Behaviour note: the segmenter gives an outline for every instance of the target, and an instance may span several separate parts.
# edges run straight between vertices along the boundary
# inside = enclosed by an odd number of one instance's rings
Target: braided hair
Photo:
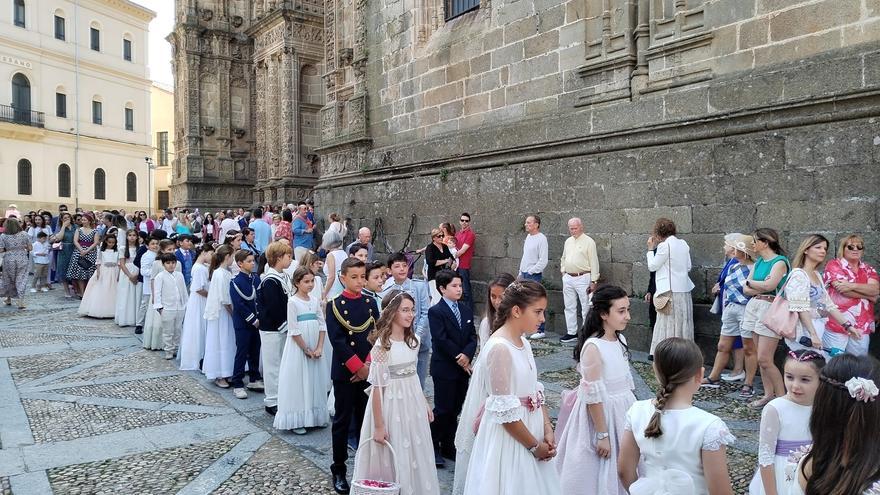
[[[521,279],[512,283],[505,289],[494,319],[491,327],[492,333],[500,328],[511,316],[512,308],[515,306],[525,309],[539,299],[547,299],[546,291],[540,283],[534,281]]]
[[[662,436],[661,417],[668,401],[676,389],[694,378],[700,371],[703,364],[703,354],[694,341],[677,337],[673,337],[662,341],[656,346],[654,353],[654,366],[655,374],[660,386],[656,394],[655,405],[655,411],[644,432],[646,438],[656,438]]]

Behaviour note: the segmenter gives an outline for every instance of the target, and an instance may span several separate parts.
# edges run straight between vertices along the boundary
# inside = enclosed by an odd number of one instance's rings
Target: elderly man
[[[371,242],[372,238],[372,234],[370,229],[366,227],[363,227],[358,230],[358,239],[346,246],[346,253],[354,244],[362,244],[367,246],[368,252],[368,260],[374,260],[374,248]]]
[[[234,217],[234,213],[231,209],[225,211],[224,217],[220,223],[220,229],[219,236],[217,239],[217,243],[223,243],[225,239],[226,234],[230,231],[234,230],[238,232],[240,228],[238,223]]]
[[[571,236],[565,241],[564,248],[560,263],[560,270],[562,274],[562,281],[567,333],[559,339],[562,344],[573,344],[577,342],[578,321],[577,316],[578,302],[580,302],[582,320],[585,322],[589,308],[589,294],[594,291],[600,274],[595,241],[583,232],[583,224],[580,218],[575,217],[568,221],[568,229]]]

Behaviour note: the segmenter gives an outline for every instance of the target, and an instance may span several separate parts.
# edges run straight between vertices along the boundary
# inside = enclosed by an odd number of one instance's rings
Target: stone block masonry
[[[880,242],[878,204],[880,185],[880,83],[840,72],[833,92],[825,79],[829,65],[869,75],[877,46],[863,46],[768,69],[759,69],[647,96],[637,102],[612,103],[574,112],[495,126],[406,145],[389,146],[369,152],[367,171],[322,181],[316,193],[321,208],[351,216],[355,226],[372,224],[374,216],[381,216],[389,239],[403,239],[412,211],[418,215],[413,246],[426,246],[430,229],[464,211],[471,213],[478,236],[472,274],[478,301],[484,298],[485,282],[498,273],[517,270],[523,237],[522,221],[527,213],[538,212],[550,244],[550,263],[544,275],[550,292],[549,328],[558,332],[564,329],[558,268],[568,218],[579,215],[584,221],[585,229],[597,242],[604,281],[622,286],[638,300],[646,290],[645,241],[657,217],[667,216],[676,222],[680,236],[691,245],[699,342],[707,353],[713,352],[718,324],[706,311],[722,259],[723,235],[732,231],[747,232],[765,226],[779,229],[790,253],[807,233],[822,232],[835,243],[852,231],[866,236],[868,262],[877,265]],[[644,305],[634,304],[630,339],[638,349],[651,341]],[[815,79],[822,92],[805,101],[798,90],[789,100],[786,89]],[[733,87],[739,88],[723,110],[712,107],[708,96]],[[690,106],[691,118],[668,113],[671,103]],[[753,88],[778,87],[773,98]],[[385,156],[394,164],[384,169],[378,159]]]

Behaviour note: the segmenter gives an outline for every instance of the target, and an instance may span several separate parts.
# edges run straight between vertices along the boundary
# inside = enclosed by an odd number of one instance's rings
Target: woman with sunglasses
[[[869,335],[875,331],[874,310],[874,302],[880,292],[880,277],[875,269],[862,260],[865,245],[863,238],[857,235],[849,235],[841,240],[838,250],[838,257],[828,262],[825,268],[823,279],[831,299],[852,326],[850,331],[835,321],[829,321],[823,336],[823,346],[830,348],[842,349],[851,354],[864,355],[868,353]],[[861,338],[857,339],[852,334],[853,330],[861,334]]]

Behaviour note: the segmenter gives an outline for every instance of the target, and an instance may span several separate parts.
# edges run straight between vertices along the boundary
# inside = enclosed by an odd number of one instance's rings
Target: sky
[[[151,79],[165,86],[173,87],[173,78],[171,66],[171,45],[164,39],[172,32],[174,25],[174,0],[132,0],[133,2],[144,6],[157,13],[157,17],[149,24],[149,69]]]

